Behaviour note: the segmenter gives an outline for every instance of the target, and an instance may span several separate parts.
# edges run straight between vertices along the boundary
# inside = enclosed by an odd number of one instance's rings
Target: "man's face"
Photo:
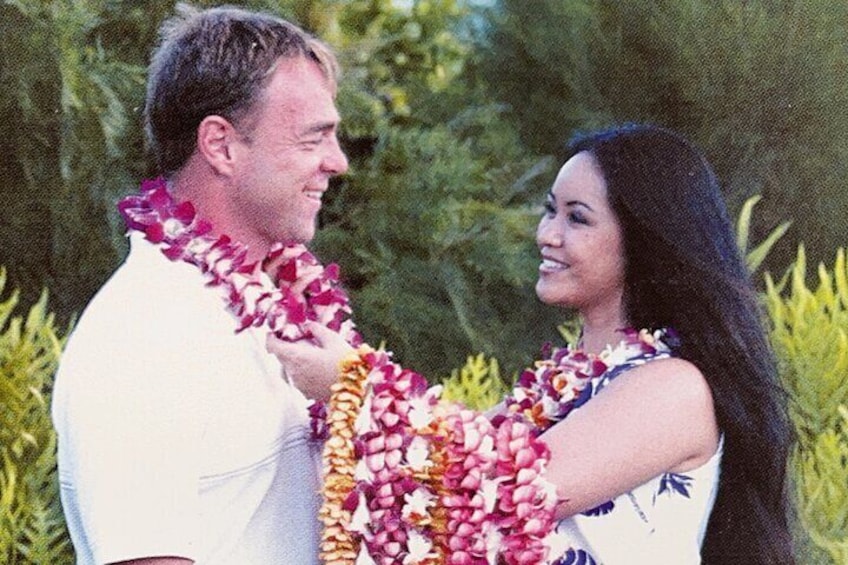
[[[322,195],[328,188],[330,178],[347,170],[348,162],[338,143],[337,134],[339,116],[334,103],[332,87],[315,63],[301,58],[280,61],[268,85],[258,99],[245,122],[254,126],[243,139],[234,145],[235,163],[232,187],[228,196],[230,212],[242,240],[256,253],[261,245],[263,254],[275,242],[307,242],[313,238]]]

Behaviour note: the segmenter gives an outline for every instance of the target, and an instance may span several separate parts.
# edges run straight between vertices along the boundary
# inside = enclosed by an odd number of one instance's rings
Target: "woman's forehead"
[[[594,157],[586,152],[580,152],[569,159],[560,170],[550,192],[555,199],[561,204],[566,204],[574,200],[582,202],[599,204],[607,202],[607,193],[605,181]]]

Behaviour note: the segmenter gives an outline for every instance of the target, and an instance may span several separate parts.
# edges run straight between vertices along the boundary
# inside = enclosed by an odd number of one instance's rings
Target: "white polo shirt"
[[[225,564],[318,563],[318,446],[309,441],[306,398],[282,376],[279,362],[265,351],[265,334],[261,329],[235,334],[236,321],[225,309],[220,288],[206,286],[197,267],[170,261],[140,236],[133,236],[130,256],[90,303],[69,339],[56,379],[52,410],[59,441],[58,456],[62,501],[79,564],[99,564],[144,557],[173,556],[189,558],[202,565]]]

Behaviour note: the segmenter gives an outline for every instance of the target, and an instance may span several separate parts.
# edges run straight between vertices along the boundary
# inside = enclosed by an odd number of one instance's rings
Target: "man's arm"
[[[195,562],[193,560],[177,557],[153,557],[151,558],[144,558],[118,562],[111,564],[112,565],[191,565]]]

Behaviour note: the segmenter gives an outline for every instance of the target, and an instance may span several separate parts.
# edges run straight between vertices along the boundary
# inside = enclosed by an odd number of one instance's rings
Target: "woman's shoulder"
[[[666,424],[668,433],[679,434],[692,451],[673,471],[689,470],[702,464],[715,454],[720,434],[717,423],[712,393],[707,379],[698,367],[685,359],[671,357],[651,361],[627,371],[609,385],[609,392],[619,397],[619,402],[642,402],[649,410],[651,419]]]
[[[635,395],[643,399],[650,399],[649,405],[660,411],[687,417],[699,417],[705,420],[714,420],[714,409],[712,393],[707,379],[697,366],[687,360],[675,357],[669,357],[648,362],[633,368],[623,374],[610,385],[620,389],[620,394],[628,396]]]
[[[616,381],[628,383],[628,387],[649,387],[658,389],[666,394],[673,393],[678,400],[709,400],[712,404],[712,395],[707,378],[696,365],[689,361],[678,357],[666,357],[648,362],[634,367],[622,374]]]

